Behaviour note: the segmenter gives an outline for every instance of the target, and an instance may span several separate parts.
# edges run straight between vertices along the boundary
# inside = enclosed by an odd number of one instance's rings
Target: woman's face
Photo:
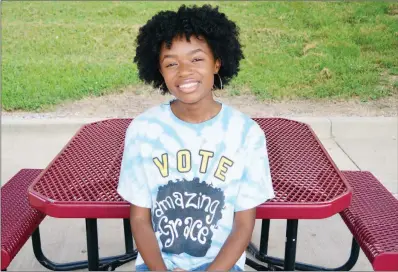
[[[209,96],[212,96],[212,89],[214,82],[214,75],[217,74],[220,68],[220,60],[215,60],[210,48],[204,39],[199,39],[192,35],[189,43],[185,37],[178,37],[173,39],[171,48],[169,49],[163,44],[161,49],[159,61],[160,67],[160,71],[169,90],[177,99],[186,104],[194,104]]]

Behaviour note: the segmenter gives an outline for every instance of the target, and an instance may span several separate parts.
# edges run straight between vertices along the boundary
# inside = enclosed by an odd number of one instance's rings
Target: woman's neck
[[[211,95],[209,98],[205,98],[196,103],[192,104],[186,104],[178,100],[175,101],[171,104],[171,108],[174,114],[180,119],[186,122],[193,123],[201,123],[211,119],[215,116],[220,112],[222,106],[217,102],[216,102]]]

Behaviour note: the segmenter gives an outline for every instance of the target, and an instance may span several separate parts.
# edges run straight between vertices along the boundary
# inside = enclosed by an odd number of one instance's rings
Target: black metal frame
[[[126,253],[122,255],[118,255],[99,259],[97,223],[97,219],[91,218],[86,220],[87,253],[88,257],[86,261],[81,261],[65,263],[56,263],[49,260],[42,251],[39,226],[32,235],[32,241],[33,249],[36,259],[47,269],[55,271],[68,271],[88,268],[89,271],[113,271],[118,267],[137,258],[137,252],[134,248],[133,241],[129,219],[123,219],[125,246]]]
[[[304,271],[348,271],[352,269],[356,263],[359,257],[360,247],[353,236],[350,256],[346,263],[336,268],[328,268],[320,266],[316,266],[311,264],[301,263],[295,261],[296,255],[297,232],[298,224],[298,220],[288,220],[287,219],[285,252],[285,258],[283,259],[272,257],[267,254],[268,248],[268,244],[270,223],[270,219],[263,219],[262,224],[260,242],[260,249],[257,249],[252,243],[248,246],[247,250],[253,255],[256,260],[261,262],[261,264],[247,257],[246,260],[246,264],[252,268],[259,271],[269,270],[272,271],[279,271],[284,270],[291,271],[295,270]]]
[[[296,262],[296,252],[297,238],[298,220],[287,220],[285,250],[284,259],[273,257],[268,255],[268,246],[270,223],[270,219],[263,219],[262,223],[260,241],[260,248],[258,249],[251,243],[247,249],[254,257],[257,261],[252,260],[247,256],[245,264],[258,271],[291,271],[295,270],[304,271],[348,271],[352,269],[358,260],[360,249],[359,245],[353,236],[350,256],[346,263],[336,268],[328,268],[304,263]],[[86,219],[87,260],[67,263],[56,263],[49,260],[42,251],[39,226],[32,235],[32,240],[33,250],[36,258],[45,268],[55,271],[69,271],[88,268],[89,271],[112,271],[124,264],[136,259],[138,251],[134,249],[133,240],[129,219],[123,219],[125,246],[126,254],[103,258],[99,258],[97,223],[97,218]]]

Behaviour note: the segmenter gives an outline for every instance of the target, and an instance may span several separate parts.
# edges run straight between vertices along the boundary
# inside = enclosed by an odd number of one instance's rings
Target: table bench
[[[353,190],[353,197],[350,206],[342,212],[340,214],[342,218],[365,254],[371,263],[375,271],[398,271],[398,201],[370,172],[364,171],[342,171]]]
[[[22,169],[7,182],[1,189],[1,270],[6,270],[11,262],[45,217],[45,214],[31,207],[28,200],[28,187],[39,174],[43,170],[39,169]]]
[[[30,206],[28,199],[28,188],[31,184],[39,175],[43,169],[22,169],[9,180],[1,189],[1,270],[6,271],[11,262],[25,244],[30,237],[32,238],[33,251],[37,260],[47,269],[57,271],[68,271],[80,269],[84,269],[88,267],[88,261],[81,261],[65,263],[56,263],[48,259],[44,254],[41,247],[41,241],[39,227],[46,215]],[[119,266],[134,259],[136,255],[133,249],[133,244],[129,221],[124,219],[125,240],[126,254],[102,258],[99,260],[101,270],[113,270]]]

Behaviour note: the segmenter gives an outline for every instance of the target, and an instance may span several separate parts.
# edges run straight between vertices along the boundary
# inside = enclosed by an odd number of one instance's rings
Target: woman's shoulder
[[[263,134],[263,131],[258,122],[255,121],[252,117],[238,109],[232,106],[224,104],[226,112],[228,112],[229,118],[231,118],[230,122],[243,129],[242,133],[247,134]]]
[[[257,124],[257,123],[252,117],[240,110],[233,106],[227,104],[223,104],[223,107],[224,105],[226,111],[230,117],[231,118],[237,119],[241,119],[244,122],[250,124],[248,125],[252,125],[256,126]]]
[[[164,103],[162,103],[148,108],[133,118],[134,120],[141,121],[156,118],[161,118],[163,113],[164,114],[167,110],[167,108],[168,102]]]
[[[153,106],[133,117],[128,129],[130,130],[135,129],[146,129],[146,126],[155,120],[156,120],[163,117],[167,109],[166,106],[168,104],[162,103],[155,106]]]

